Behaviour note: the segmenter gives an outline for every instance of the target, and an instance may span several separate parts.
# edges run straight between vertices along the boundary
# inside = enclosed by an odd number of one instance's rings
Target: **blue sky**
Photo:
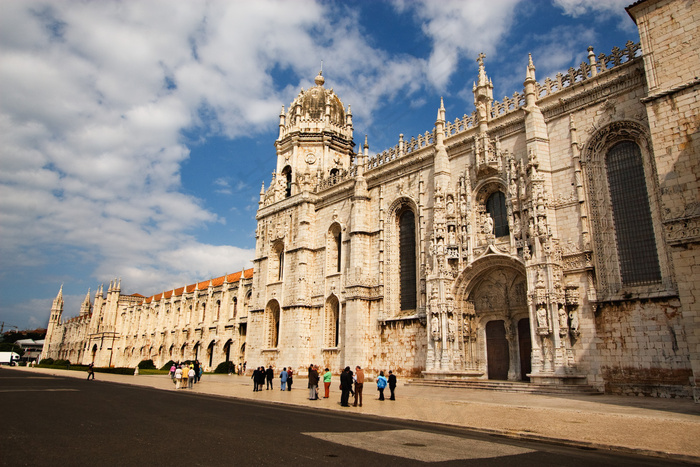
[[[532,53],[539,81],[582,63],[591,44],[597,54],[639,39],[636,28],[624,10],[628,0],[336,1],[70,1],[0,1],[0,322],[23,329],[46,325],[52,300],[63,283],[66,306],[63,317],[75,316],[87,291],[121,277],[123,292],[149,295],[252,266],[256,208],[262,182],[269,185],[274,164],[279,110],[311,84],[322,63],[326,82],[353,111],[356,144],[367,134],[372,154],[397,144],[399,133],[409,137],[432,130],[442,96],[449,121],[473,111],[472,83],[477,79],[476,56],[482,51],[496,100],[522,90],[528,54]]]

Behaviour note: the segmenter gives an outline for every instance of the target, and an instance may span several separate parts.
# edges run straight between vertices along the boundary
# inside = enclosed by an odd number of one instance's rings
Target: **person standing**
[[[87,380],[90,380],[92,376],[93,381],[95,377],[94,374],[94,363],[91,362],[88,367],[88,371]]]
[[[293,371],[291,365],[287,370],[287,390],[290,391],[292,390],[293,376]]]
[[[280,381],[281,391],[285,391],[286,389],[286,385],[288,376],[286,367],[284,367],[280,374]]]
[[[194,383],[195,383],[199,382],[200,378],[200,365],[198,361],[199,360],[195,360],[193,367],[194,371]]]
[[[379,398],[380,402],[385,400],[384,395],[384,389],[386,388],[387,384],[387,380],[385,376],[383,371],[379,371],[381,372],[377,378],[377,386],[379,393]]]
[[[340,376],[341,402],[340,402],[342,407],[349,407],[349,395],[352,390],[352,386],[353,382],[352,373],[349,366],[343,370]]]
[[[389,372],[388,383],[390,390],[390,400],[394,401],[395,399],[395,390],[397,383],[397,379],[395,375],[393,374],[391,370]]]
[[[189,370],[188,365],[184,364],[182,366],[182,383],[181,388],[183,389],[187,389],[188,377],[188,372]]]
[[[270,364],[268,368],[266,371],[266,379],[267,383],[266,390],[271,389],[273,389],[273,385],[274,371],[271,365]]]
[[[360,366],[356,366],[355,377],[355,385],[354,402],[353,406],[358,407],[358,399],[359,401],[359,406],[362,407],[362,396],[364,380],[364,373]]]
[[[256,368],[253,372],[251,379],[252,379],[254,384],[254,388],[253,391],[256,392],[258,391],[258,378],[259,368]]]
[[[175,388],[176,390],[181,388],[182,378],[182,373],[183,375],[182,368],[178,366],[175,371],[175,384],[176,384]]]
[[[196,372],[194,368],[194,365],[190,365],[188,372],[188,388],[191,389],[193,388],[193,385],[196,381]]]
[[[319,400],[318,393],[318,387],[320,379],[318,370],[318,366],[312,364],[310,371],[309,379],[310,389],[310,400]]]
[[[323,377],[325,393],[324,398],[329,398],[329,393],[331,384],[332,374],[329,368],[325,368]]]
[[[175,363],[173,363],[170,368],[170,369],[169,373],[172,380],[175,381],[175,374],[177,367]]]

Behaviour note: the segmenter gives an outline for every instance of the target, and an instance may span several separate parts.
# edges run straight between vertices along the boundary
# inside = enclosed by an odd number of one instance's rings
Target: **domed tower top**
[[[325,80],[320,70],[318,74],[314,79],[315,85],[310,88],[306,91],[302,89],[296,99],[291,103],[288,111],[285,116],[286,118],[285,126],[287,131],[291,131],[294,125],[305,121],[312,122],[322,122],[326,121],[331,124],[341,128],[345,128],[347,122],[344,107],[342,102],[332,89],[327,89],[323,87]],[[312,124],[308,127],[317,127]]]
[[[350,168],[354,153],[352,114],[349,107],[345,109],[343,103],[333,90],[324,87],[325,79],[320,70],[314,81],[315,85],[306,90],[302,89],[286,111],[283,106],[279,118],[279,135],[275,143],[278,159],[275,173],[286,176],[287,193],[293,194],[297,191],[294,185],[297,174],[314,174],[314,177],[321,179],[341,173]]]

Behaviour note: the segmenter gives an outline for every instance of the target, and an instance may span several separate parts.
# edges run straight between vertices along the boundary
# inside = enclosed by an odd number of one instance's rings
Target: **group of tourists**
[[[254,392],[261,391],[263,386],[267,382],[266,390],[273,389],[274,371],[270,365],[266,370],[263,365],[255,369],[251,377],[253,381],[254,385]]]
[[[365,378],[364,372],[360,366],[356,366],[354,373],[349,366],[341,371],[340,376],[341,406],[350,407],[349,398],[352,393],[354,397],[353,405],[362,407]],[[308,378],[309,400],[319,400],[319,385],[322,378],[324,385],[324,398],[329,398],[332,374],[329,368],[325,368],[321,373],[318,365],[311,364],[308,369]],[[267,369],[263,366],[256,368],[251,376],[254,392],[260,391],[266,383],[266,390],[273,389],[273,381],[275,372],[270,364]],[[379,395],[378,400],[385,401],[384,392],[385,388],[389,386],[390,394],[389,400],[395,400],[395,390],[397,383],[397,378],[390,369],[387,377],[382,370],[376,380],[377,388]],[[284,367],[279,375],[280,381],[280,390],[285,391],[291,391],[294,373],[291,367]]]
[[[203,369],[198,360],[193,361],[195,362],[187,363],[173,363],[169,372],[171,378],[175,384],[175,389],[185,389],[189,388],[192,389],[195,383],[199,382],[203,373]]]

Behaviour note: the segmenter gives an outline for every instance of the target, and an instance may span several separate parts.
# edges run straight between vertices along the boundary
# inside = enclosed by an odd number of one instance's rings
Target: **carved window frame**
[[[651,142],[648,128],[636,122],[630,121],[619,121],[611,123],[594,133],[585,145],[581,154],[581,163],[589,202],[592,236],[597,286],[597,301],[617,300],[634,297],[644,297],[675,294],[668,254],[663,237],[663,230],[661,222],[659,192]],[[636,143],[641,155],[655,242],[661,275],[661,280],[657,283],[642,285],[626,285],[622,280],[606,161],[609,152],[616,144],[625,141]]]
[[[266,344],[268,349],[274,349],[278,348],[280,339],[281,313],[281,309],[278,300],[271,300],[267,305],[265,309],[265,319],[264,319],[266,330]]]
[[[340,273],[342,269],[341,267],[342,257],[342,227],[338,222],[334,222],[328,229],[326,237],[326,256],[327,260],[326,265],[326,276],[334,275]]]
[[[409,209],[413,212],[415,225],[415,247],[416,269],[415,276],[416,314],[420,305],[420,253],[421,237],[419,210],[415,201],[405,195],[393,201],[387,211],[387,246],[386,257],[385,306],[385,310],[395,310],[387,314],[393,317],[404,314],[409,310],[401,310],[401,292],[400,269],[400,227],[400,216],[405,210]]]
[[[327,298],[325,305],[324,334],[324,348],[337,348],[340,344],[340,335],[339,331],[340,323],[340,301],[336,295],[332,294]]]

